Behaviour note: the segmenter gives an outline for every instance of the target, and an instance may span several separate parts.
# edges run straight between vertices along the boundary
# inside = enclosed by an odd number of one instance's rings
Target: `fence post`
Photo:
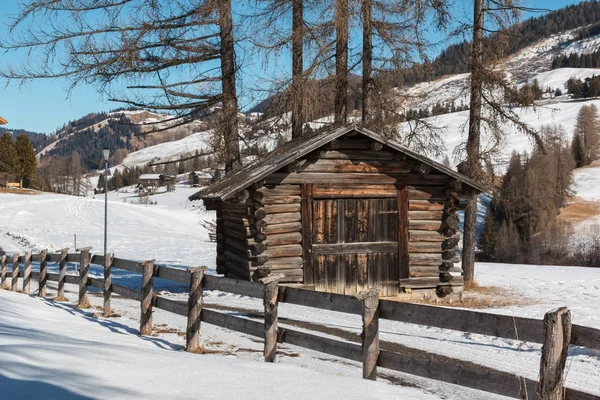
[[[279,281],[285,276],[281,274],[275,274],[260,279],[260,281],[264,286],[264,294],[263,298],[264,312],[264,356],[265,362],[275,362],[276,360],[278,329],[278,297]]]
[[[190,274],[190,282],[188,304],[188,315],[186,331],[186,351],[191,352],[197,352],[199,349],[199,336],[201,321],[201,314],[203,302],[202,296],[204,272],[207,268],[206,267],[190,268],[189,270]]]
[[[65,293],[66,271],[68,248],[60,249],[59,273],[58,284],[58,290],[57,297],[53,300],[58,301],[66,301]]]
[[[363,379],[376,380],[377,376],[377,364],[379,353],[379,288],[373,288],[357,294],[356,299],[362,302],[363,308],[362,316],[363,328],[361,336],[362,340],[363,362]]]
[[[80,259],[79,282],[79,290],[78,303],[76,308],[83,309],[91,307],[87,296],[88,280],[88,276],[90,257],[89,250],[90,252],[91,247],[79,249],[80,253]]]
[[[11,281],[11,291],[17,292],[18,288],[18,284],[19,266],[19,255],[20,254],[17,253],[13,254],[12,264]]]
[[[542,347],[542,351],[540,365],[540,375],[538,387],[538,396],[539,400],[560,400],[564,399],[564,371],[571,335],[571,313],[566,307],[562,307],[544,314],[544,342]]]
[[[152,312],[153,284],[154,260],[143,261],[142,264],[141,305],[140,331],[140,335],[150,335],[152,332]]]
[[[25,253],[24,258],[23,281],[23,288],[22,293],[26,294],[30,294],[31,279],[32,264],[31,256],[32,258],[32,252],[33,251],[29,250]]]
[[[46,290],[47,278],[47,250],[42,250],[40,253],[40,271],[38,279],[38,295],[41,297],[45,297],[47,294]]]
[[[0,288],[3,289],[9,289],[9,287],[7,281],[7,256],[5,255],[1,255],[0,258]]]
[[[111,306],[112,284],[112,277],[111,275],[113,258],[113,254],[106,253],[104,260],[104,271],[103,294],[103,301],[104,299],[103,308],[103,317],[109,317],[112,313]]]

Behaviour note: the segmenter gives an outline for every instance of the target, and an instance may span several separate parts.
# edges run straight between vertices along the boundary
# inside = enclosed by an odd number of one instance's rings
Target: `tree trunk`
[[[222,97],[222,118],[220,122],[220,129],[222,129],[223,141],[225,148],[225,163],[226,173],[230,172],[241,165],[240,160],[238,130],[238,122],[237,118],[238,112],[235,71],[235,56],[231,4],[231,0],[219,0],[219,7],[220,14],[219,18],[221,47]]]
[[[304,90],[303,63],[303,0],[293,0],[292,9],[293,14],[292,19],[292,82],[291,105],[292,115],[291,119],[292,131],[292,139],[303,137],[303,126],[304,112],[303,108]]]
[[[466,147],[467,158],[466,162],[467,166],[466,172],[468,176],[476,180],[480,179],[481,175],[480,144],[480,133],[481,121],[483,76],[482,78],[483,60],[483,33],[484,23],[483,0],[475,0],[474,5],[473,42],[472,52],[469,129]],[[477,196],[473,193],[465,211],[462,264],[464,279],[465,283],[473,282],[474,272],[476,237],[477,205]]]
[[[363,28],[363,40],[362,63],[362,122],[364,126],[368,127],[371,120],[371,105],[371,91],[373,87],[372,74],[372,0],[363,0],[362,6]]]
[[[334,116],[334,125],[339,126],[345,124],[347,120],[347,100],[348,78],[348,20],[349,16],[348,11],[348,0],[336,0],[335,18],[336,38],[336,74]]]

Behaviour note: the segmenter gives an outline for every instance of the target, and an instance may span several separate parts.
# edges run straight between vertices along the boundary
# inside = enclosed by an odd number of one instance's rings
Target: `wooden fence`
[[[585,400],[600,399],[599,396],[563,387],[564,370],[569,344],[600,351],[600,330],[572,324],[570,312],[565,308],[551,311],[541,320],[385,300],[380,300],[378,290],[371,290],[352,296],[320,292],[279,285],[279,276],[269,276],[258,283],[206,275],[204,267],[181,269],[159,265],[152,260],[140,262],[117,258],[110,255],[91,255],[88,247],[69,254],[67,249],[54,253],[2,255],[0,260],[1,288],[16,291],[19,277],[23,279],[22,292],[29,295],[32,278],[39,282],[39,296],[45,296],[47,281],[58,281],[58,300],[64,300],[65,282],[79,285],[78,308],[88,308],[87,292],[90,285],[102,289],[104,296],[104,316],[111,315],[111,293],[139,301],[141,306],[140,334],[151,334],[153,307],[187,317],[186,338],[186,351],[198,352],[201,321],[264,339],[264,357],[266,362],[275,362],[277,343],[285,343],[363,363],[363,378],[375,380],[380,367],[515,398]],[[381,319],[441,328],[516,340],[543,344],[540,366],[540,382],[534,380],[464,361],[442,357],[424,357],[421,351],[412,355],[379,350],[379,323]],[[287,303],[362,316],[362,345],[316,335],[278,326],[278,303]],[[263,299],[264,309],[264,323],[204,308],[202,298],[202,290],[214,290]],[[188,302],[171,300],[153,292],[153,278],[158,278],[189,285]],[[111,272],[113,268],[134,272],[143,275],[139,291],[112,282]],[[104,266],[104,279],[89,277],[89,264]],[[80,263],[79,275],[66,275],[67,262]],[[50,262],[59,264],[59,273],[48,273],[47,266]],[[32,272],[32,262],[40,262],[40,272]],[[9,288],[9,262],[11,266]]]

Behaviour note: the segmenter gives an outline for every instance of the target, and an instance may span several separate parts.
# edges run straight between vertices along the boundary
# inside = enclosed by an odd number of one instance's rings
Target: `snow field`
[[[198,398],[209,399],[239,398],[246,399],[269,397],[287,399],[329,399],[339,396],[352,399],[400,398],[422,400],[438,398],[414,390],[360,379],[322,374],[291,365],[259,363],[215,355],[199,355],[173,350],[170,343],[161,338],[136,336],[136,327],[124,318],[110,319],[91,318],[62,304],[3,290],[0,294],[0,357],[2,364],[0,383],[3,398],[84,399],[128,399],[151,398],[186,399]]]

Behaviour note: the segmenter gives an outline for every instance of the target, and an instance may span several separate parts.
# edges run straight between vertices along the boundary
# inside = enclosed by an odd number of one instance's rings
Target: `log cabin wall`
[[[358,135],[350,135],[336,140],[303,158],[268,176],[264,182],[271,190],[273,200],[292,207],[274,220],[267,221],[266,235],[273,234],[271,225],[284,227],[284,231],[276,230],[277,234],[288,234],[290,242],[268,245],[269,259],[268,265],[290,273],[306,284],[314,284],[316,289],[340,293],[353,294],[374,285],[382,286],[382,296],[396,296],[400,287],[408,289],[435,288],[441,296],[450,293],[452,285],[461,285],[462,281],[452,276],[453,264],[457,260],[455,249],[458,239],[455,235],[458,228],[455,203],[461,189],[457,181],[447,175],[431,171],[430,167],[380,143]],[[384,223],[370,242],[392,241],[357,250],[356,254],[351,253],[356,246],[348,245],[348,241],[360,241],[334,231],[339,240],[327,241],[317,239],[318,234],[331,235],[330,221],[324,225],[325,232],[305,225],[320,221],[307,213],[335,213],[334,218],[358,218],[361,207],[380,214],[396,213],[399,219],[397,224]],[[397,271],[382,271],[380,257],[399,266]],[[325,254],[322,262],[318,257],[313,259],[313,244]],[[398,229],[398,236],[388,236],[386,229]],[[398,250],[392,255],[390,244],[397,241]],[[323,269],[324,281],[318,282],[319,269]],[[382,199],[395,199],[395,206]],[[374,247],[383,251],[380,255],[375,254]],[[338,207],[343,208],[343,214],[337,214]],[[341,251],[336,258],[332,252]],[[324,248],[322,244],[336,244]],[[343,242],[347,248],[339,250]],[[360,234],[350,231],[347,235]]]

